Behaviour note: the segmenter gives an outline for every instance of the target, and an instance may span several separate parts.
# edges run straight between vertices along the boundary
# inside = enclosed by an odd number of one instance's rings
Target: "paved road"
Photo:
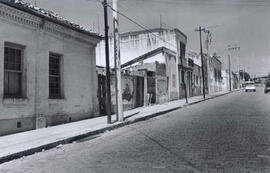
[[[117,173],[136,172],[270,172],[270,94],[264,94],[262,88],[255,93],[238,92],[187,107],[150,120],[138,123],[128,126],[97,136],[89,138],[69,144],[50,150],[6,163],[0,165],[0,172],[25,173],[29,172],[40,173],[49,173],[53,172],[60,173],[64,173],[113,172]]]

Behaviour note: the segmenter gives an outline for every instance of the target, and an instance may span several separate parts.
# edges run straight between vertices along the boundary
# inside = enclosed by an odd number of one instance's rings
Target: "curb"
[[[147,116],[141,117],[138,118],[133,120],[129,120],[116,124],[100,129],[75,136],[71,137],[61,140],[30,149],[16,153],[11,154],[0,158],[0,164],[16,159],[26,156],[34,154],[41,151],[51,149],[56,147],[61,144],[67,144],[87,137],[92,136],[116,129],[120,128],[124,126],[147,120],[176,110],[183,108],[183,106],[179,106],[173,108],[158,112],[151,114]],[[189,102],[186,106],[192,105],[208,100],[216,98],[222,96],[232,93],[233,92],[229,92],[227,93],[226,93],[215,96],[197,101],[190,103]]]

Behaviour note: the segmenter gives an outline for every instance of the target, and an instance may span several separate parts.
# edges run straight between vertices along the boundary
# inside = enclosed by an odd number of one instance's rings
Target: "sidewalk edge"
[[[123,122],[116,124],[103,128],[85,133],[80,135],[78,135],[61,140],[57,141],[47,144],[16,153],[11,154],[0,158],[0,164],[16,159],[26,156],[34,154],[41,151],[51,149],[56,147],[61,144],[67,144],[87,137],[92,136],[116,129],[120,128],[126,125],[133,124],[142,121],[146,120],[165,114],[179,109],[183,107],[184,106],[179,106],[173,108],[154,113],[146,116],[137,118],[133,120],[127,120]],[[222,96],[232,93],[233,92],[227,92],[229,93],[225,93],[211,97],[197,101],[190,103],[187,104],[187,106],[199,103],[208,100],[216,98]]]

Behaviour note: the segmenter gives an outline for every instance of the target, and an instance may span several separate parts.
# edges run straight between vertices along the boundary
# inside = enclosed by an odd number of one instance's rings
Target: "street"
[[[134,124],[96,136],[93,136],[67,145],[59,146],[56,148],[2,164],[0,166],[0,173],[39,173],[49,172],[64,173],[113,172],[119,173],[134,172],[270,172],[270,94],[263,94],[263,88],[259,87],[256,92],[249,92],[239,91],[220,97],[196,104],[153,118],[149,120]]]

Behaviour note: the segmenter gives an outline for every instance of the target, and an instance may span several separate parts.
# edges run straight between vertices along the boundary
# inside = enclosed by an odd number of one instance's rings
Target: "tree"
[[[240,77],[242,80],[244,75],[245,82],[246,81],[250,80],[250,76],[249,73],[245,72],[242,70],[240,70]]]

